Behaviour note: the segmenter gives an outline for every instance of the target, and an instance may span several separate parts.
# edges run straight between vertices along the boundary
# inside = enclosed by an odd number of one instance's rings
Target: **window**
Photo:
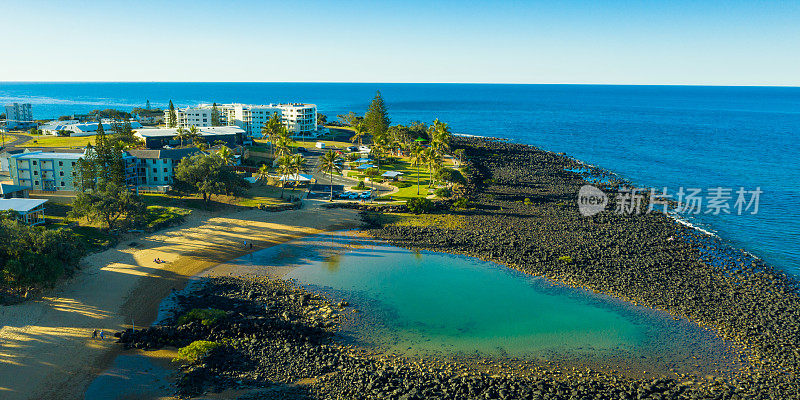
[[[153,173],[157,173],[157,168],[153,168]]]
[[[37,165],[37,161],[35,160],[33,160],[32,164],[35,165]]]
[[[38,181],[34,181],[34,183],[35,185],[39,185],[39,181],[37,180]]]
[[[153,181],[158,181],[158,177],[156,175],[154,178],[153,176]]]
[[[64,172],[62,171],[60,171],[60,176],[64,176]]]
[[[38,171],[34,170],[34,175],[38,175]]]
[[[63,166],[63,162],[61,161],[59,161],[58,164],[59,166]]]
[[[169,169],[165,168],[163,170],[165,173],[169,171],[167,170]]]
[[[62,181],[60,184],[61,187],[64,187],[65,186],[65,182]]]
[[[72,162],[71,165],[74,167],[76,164],[76,162]]]

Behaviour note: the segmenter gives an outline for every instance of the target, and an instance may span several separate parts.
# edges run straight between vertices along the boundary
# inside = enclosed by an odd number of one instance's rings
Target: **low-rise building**
[[[89,122],[83,123],[73,120],[68,121],[53,121],[46,124],[42,125],[41,129],[43,134],[50,135],[58,135],[61,131],[68,132],[70,137],[76,137],[96,135],[99,123],[95,122]],[[108,120],[103,120],[102,122],[103,128],[106,133],[110,133],[113,131],[115,122]],[[137,121],[128,121],[130,124],[132,129],[139,129],[143,126]]]
[[[0,199],[23,198],[28,198],[30,188],[26,186],[15,185],[6,183],[0,183]]]
[[[73,184],[78,160],[84,156],[83,152],[78,153],[60,152],[27,151],[9,157],[9,164],[10,174],[15,185],[30,187],[32,190],[51,191],[63,190],[70,191],[76,190]]]
[[[136,158],[137,177],[136,182],[136,186],[155,186],[172,185],[174,177],[174,169],[180,162],[183,158],[188,157],[201,152],[198,148],[182,148],[180,149],[140,150],[128,150],[127,153]]]
[[[199,136],[204,142],[210,146],[215,144],[220,141],[231,147],[240,142],[245,134],[244,130],[235,126],[223,126],[209,127],[197,127]],[[158,149],[167,146],[175,146],[180,145],[180,140],[178,136],[177,128],[144,128],[136,131],[134,135],[144,140],[145,144],[148,149]],[[188,144],[185,140],[183,144]]]
[[[5,112],[6,116],[5,127],[8,129],[28,129],[37,125],[33,119],[31,105],[30,103],[13,103],[5,105]]]
[[[15,213],[20,221],[29,225],[38,225],[45,222],[44,204],[48,201],[44,199],[12,198],[14,199],[0,199],[0,211],[11,211]]]

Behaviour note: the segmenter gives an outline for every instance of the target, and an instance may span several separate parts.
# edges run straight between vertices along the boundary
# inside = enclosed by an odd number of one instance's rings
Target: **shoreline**
[[[105,251],[87,256],[81,262],[82,268],[73,278],[66,280],[44,294],[41,300],[30,301],[0,309],[0,344],[0,394],[7,399],[60,399],[69,398],[82,399],[83,393],[93,379],[109,367],[121,349],[108,340],[102,342],[89,340],[92,329],[102,329],[109,333],[131,327],[131,320],[138,326],[147,326],[156,318],[160,301],[174,289],[180,288],[193,276],[204,270],[253,251],[307,235],[351,226],[357,222],[357,214],[350,210],[327,210],[323,214],[315,202],[308,202],[303,209],[278,213],[250,210],[192,218],[181,225],[125,242]],[[241,248],[241,239],[254,244],[253,250]],[[166,264],[155,264],[151,261],[157,257],[166,260]]]
[[[534,146],[477,138],[458,138],[457,146],[465,148],[473,173],[470,179],[474,209],[449,212],[467,220],[461,229],[450,229],[433,226],[376,226],[370,233],[396,246],[466,255],[502,264],[526,273],[612,296],[636,305],[641,305],[687,319],[734,343],[750,356],[750,366],[740,374],[751,388],[764,386],[785,396],[796,395],[791,371],[796,371],[797,341],[788,339],[797,332],[780,330],[800,318],[796,280],[715,236],[675,219],[660,215],[635,219],[602,214],[591,217],[578,216],[574,206],[576,189],[585,182],[583,174],[565,171],[569,167],[587,165],[566,155],[542,150]],[[569,262],[560,262],[558,257],[570,254]],[[534,201],[523,206],[522,198]],[[685,278],[696,274],[699,281]],[[672,235],[683,235],[672,243]],[[773,367],[785,372],[770,373]],[[687,269],[678,273],[678,264]],[[709,288],[700,282],[709,279]]]

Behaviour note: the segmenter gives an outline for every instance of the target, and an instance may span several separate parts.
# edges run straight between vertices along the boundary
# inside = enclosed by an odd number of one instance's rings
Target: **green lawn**
[[[94,136],[84,137],[67,137],[44,135],[25,135],[31,138],[22,146],[35,147],[60,147],[64,148],[75,147],[84,147],[88,144],[94,144],[95,138]]]
[[[390,158],[381,163],[379,170],[381,174],[387,171],[397,171],[403,173],[402,181],[411,184],[411,187],[400,188],[398,192],[390,195],[393,200],[403,201],[417,197],[427,197],[430,193],[428,192],[429,176],[426,168],[420,168],[419,175],[419,179],[420,187],[418,196],[417,191],[417,168],[411,166],[410,162],[406,159],[396,158]],[[346,172],[349,177],[360,180],[365,178],[363,171],[359,170],[350,170]],[[383,183],[392,184],[387,181]]]

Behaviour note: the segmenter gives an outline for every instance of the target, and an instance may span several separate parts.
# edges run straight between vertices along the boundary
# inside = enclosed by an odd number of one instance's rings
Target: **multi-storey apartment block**
[[[6,121],[5,125],[7,129],[27,129],[36,126],[36,124],[33,120],[31,108],[31,103],[13,103],[5,106]]]

